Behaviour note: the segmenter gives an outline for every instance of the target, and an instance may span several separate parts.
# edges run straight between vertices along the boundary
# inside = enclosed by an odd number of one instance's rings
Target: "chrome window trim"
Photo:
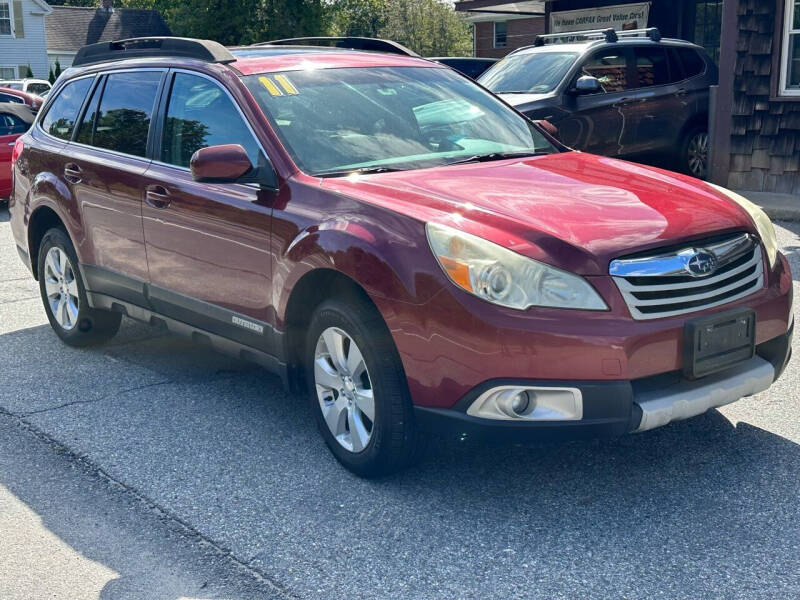
[[[74,82],[84,79],[97,77],[99,73],[93,73],[69,79],[57,91],[55,95],[51,93],[48,97],[45,105],[41,107],[35,118],[35,122],[34,126],[43,134],[54,141],[67,144],[72,140],[65,140],[52,135],[42,127],[42,122],[51,109],[54,104],[68,86]],[[88,93],[80,107],[77,115],[76,120],[82,116],[84,105],[89,98]],[[94,87],[90,87],[89,94],[93,91]]]

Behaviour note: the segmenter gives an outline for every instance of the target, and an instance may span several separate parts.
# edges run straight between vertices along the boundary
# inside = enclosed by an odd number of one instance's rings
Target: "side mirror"
[[[242,146],[237,144],[205,147],[195,152],[190,161],[190,166],[193,177],[196,181],[212,183],[232,183],[237,182],[253,170],[253,166],[246,152]]]
[[[574,93],[578,95],[596,93],[602,91],[601,85],[598,79],[592,76],[585,75],[578,78],[572,91]]]
[[[540,127],[553,138],[558,139],[559,132],[558,127],[546,120],[535,120],[534,123]]]

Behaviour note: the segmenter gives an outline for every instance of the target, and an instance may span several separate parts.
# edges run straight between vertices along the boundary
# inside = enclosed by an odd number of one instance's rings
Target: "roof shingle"
[[[75,52],[85,45],[100,42],[106,42],[137,37],[172,36],[171,31],[157,10],[146,10],[118,8],[111,14],[95,8],[60,6],[52,6],[52,13],[46,17],[47,50],[57,50]]]

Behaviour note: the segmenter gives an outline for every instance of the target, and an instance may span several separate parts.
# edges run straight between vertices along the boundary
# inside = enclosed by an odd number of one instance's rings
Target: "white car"
[[[46,80],[27,78],[26,79],[14,80],[8,80],[0,81],[0,87],[4,87],[21,91],[26,93],[44,97],[50,92],[52,85]]]

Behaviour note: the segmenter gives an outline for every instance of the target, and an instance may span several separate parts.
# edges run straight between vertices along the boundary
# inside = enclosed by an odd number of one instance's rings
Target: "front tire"
[[[344,467],[363,478],[387,475],[407,467],[418,459],[422,450],[421,439],[415,424],[411,400],[402,364],[389,332],[377,311],[363,298],[351,298],[346,301],[334,299],[323,302],[313,315],[306,343],[305,364],[311,407],[321,433],[330,450]]]
[[[38,254],[38,268],[40,291],[47,316],[52,328],[62,341],[71,346],[82,347],[102,343],[112,338],[118,332],[122,316],[117,313],[93,309],[89,306],[76,252],[70,238],[62,229],[55,228],[48,231],[43,237]]]

